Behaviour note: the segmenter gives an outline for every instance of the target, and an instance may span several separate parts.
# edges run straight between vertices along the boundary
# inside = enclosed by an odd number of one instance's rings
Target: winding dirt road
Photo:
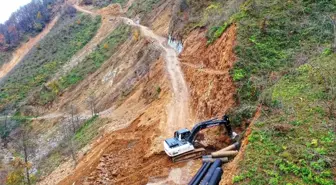
[[[128,18],[124,17],[119,17],[127,24],[136,27],[140,28],[141,31],[144,36],[152,39],[153,42],[157,44],[158,47],[165,53],[164,58],[165,56],[166,67],[167,71],[168,71],[172,87],[173,93],[173,97],[171,102],[169,106],[168,117],[168,128],[167,133],[172,133],[178,129],[185,127],[186,128],[188,127],[189,111],[188,106],[189,108],[189,97],[188,88],[181,69],[179,60],[176,51],[172,48],[167,45],[167,39],[160,36],[156,34],[151,30],[147,27],[136,23],[132,20]]]
[[[166,62],[166,66],[171,82],[173,93],[173,97],[168,110],[168,128],[167,132],[171,133],[180,128],[188,126],[189,110],[188,111],[189,103],[189,95],[187,85],[182,72],[176,51],[166,44],[167,39],[156,34],[147,27],[138,24],[126,17],[116,17],[131,26],[140,28],[141,31],[144,36],[151,39],[164,53],[164,57]],[[23,45],[15,52],[12,60],[8,63],[3,65],[0,69],[0,80],[6,75],[23,59],[33,46],[35,46],[43,37],[47,35],[59,19],[58,15],[49,24],[40,34]],[[115,26],[107,21],[105,21],[97,32],[96,36],[65,65],[62,71],[63,74],[75,66],[85,58],[90,51],[94,49],[93,46],[94,46],[105,38],[110,32],[114,30]],[[42,116],[34,119],[51,119],[64,116],[63,114],[54,114]],[[74,4],[74,6],[77,10],[92,15],[100,15],[99,13],[93,12],[85,9]],[[132,2],[131,0],[127,5],[126,10]],[[54,77],[60,76],[62,74],[58,74]]]

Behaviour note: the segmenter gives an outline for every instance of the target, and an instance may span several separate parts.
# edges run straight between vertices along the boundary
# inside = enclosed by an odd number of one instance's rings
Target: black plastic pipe
[[[223,172],[223,170],[219,167],[217,167],[214,172],[208,184],[209,185],[218,185],[221,179]]]
[[[208,164],[207,162],[204,168],[199,174],[195,180],[192,185],[199,185],[201,181],[206,174],[211,165],[210,161]]]
[[[198,176],[204,169],[208,162],[204,162],[206,163],[203,163],[201,167],[193,177],[189,183],[187,184],[189,185],[193,185],[194,183],[194,182]]]
[[[211,178],[217,167],[221,167],[222,163],[220,159],[217,159],[211,166],[204,178],[201,183],[201,185],[207,185],[209,182]]]

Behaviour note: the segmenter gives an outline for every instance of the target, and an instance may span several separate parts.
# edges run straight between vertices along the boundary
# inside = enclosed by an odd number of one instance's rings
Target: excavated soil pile
[[[154,138],[160,132],[158,128],[159,120],[150,126],[143,126],[139,125],[142,118],[140,117],[132,123],[130,127],[120,130],[100,139],[102,142],[93,148],[95,150],[84,156],[81,163],[77,166],[76,171],[70,176],[63,180],[60,184],[123,184],[127,185],[134,184],[146,184],[149,180],[150,177],[163,177],[168,175],[170,167],[177,164],[172,163],[168,157],[163,153],[146,156]]]
[[[169,173],[168,168],[162,168],[162,165],[166,167],[170,166],[169,158],[162,154],[154,155],[150,157],[145,157],[148,148],[150,148],[153,133],[159,132],[157,128],[143,127],[138,127],[137,123],[140,121],[135,121],[129,129],[119,133],[115,136],[113,135],[105,139],[112,140],[107,147],[109,149],[102,156],[97,167],[84,182],[90,184],[140,184],[145,184],[148,182],[148,178],[152,176],[159,176]]]
[[[73,184],[104,184],[145,184],[150,181],[150,178],[164,178],[168,176],[171,167],[178,167],[184,163],[178,164],[172,163],[170,159],[162,150],[162,132],[166,129],[166,124],[165,108],[170,98],[168,88],[168,82],[162,82],[166,78],[164,75],[164,61],[161,59],[154,64],[148,77],[143,79],[141,85],[142,90],[138,97],[148,103],[143,113],[135,118],[128,127],[105,135],[98,139],[91,145],[90,150],[80,159],[76,169],[72,170],[68,176],[59,183],[64,185]],[[118,119],[119,110],[112,111],[111,123],[118,123],[113,119]],[[162,90],[161,94],[157,94],[156,87],[159,86]],[[131,116],[129,110],[123,112],[125,116]],[[123,124],[127,121],[120,119],[118,125]],[[108,125],[109,128],[114,125]]]

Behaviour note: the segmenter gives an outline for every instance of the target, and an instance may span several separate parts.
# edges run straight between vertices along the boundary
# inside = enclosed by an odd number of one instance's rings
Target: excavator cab
[[[191,132],[187,129],[180,129],[174,133],[174,137],[169,139],[166,139],[164,142],[164,148],[166,153],[170,156],[175,156],[181,153],[187,152],[195,149],[194,148],[192,144],[193,143],[189,143],[188,140],[191,134]]]
[[[189,137],[191,133],[188,129],[181,129],[177,131],[174,133],[174,138],[175,138],[180,141],[184,142],[185,140],[186,142]]]

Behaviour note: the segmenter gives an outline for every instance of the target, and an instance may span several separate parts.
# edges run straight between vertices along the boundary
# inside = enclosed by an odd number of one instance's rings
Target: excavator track
[[[172,161],[176,163],[176,162],[180,162],[187,161],[187,160],[200,158],[202,156],[206,154],[206,150],[203,148],[197,148],[197,149],[190,151],[174,157],[173,156]]]

